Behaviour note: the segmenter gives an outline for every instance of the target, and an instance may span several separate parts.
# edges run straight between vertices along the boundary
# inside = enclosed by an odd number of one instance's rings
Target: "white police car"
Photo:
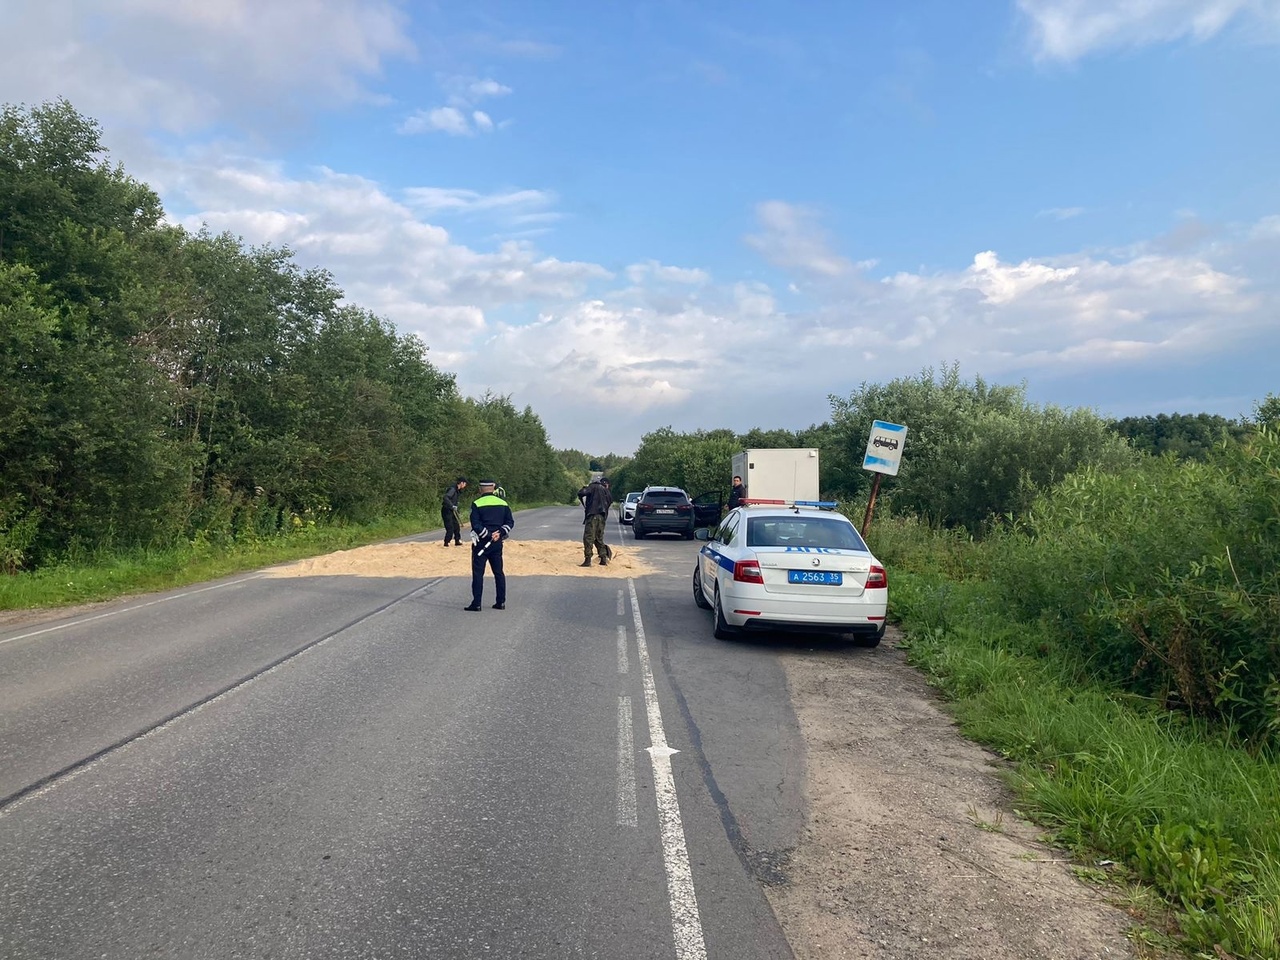
[[[745,630],[786,630],[819,633],[849,634],[863,646],[875,647],[884,635],[888,593],[886,572],[848,518],[834,511],[834,502],[746,500],[745,505],[732,510],[716,529],[698,529],[694,535],[703,542],[693,573],[693,596],[699,607],[714,610],[715,637],[730,640]]]

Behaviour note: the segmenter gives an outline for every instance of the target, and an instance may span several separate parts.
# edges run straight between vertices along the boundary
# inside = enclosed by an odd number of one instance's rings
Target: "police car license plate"
[[[674,514],[676,510],[668,508],[659,508],[655,510],[655,514]]]
[[[838,571],[823,571],[789,570],[788,575],[788,583],[796,584],[842,585],[842,573]]]

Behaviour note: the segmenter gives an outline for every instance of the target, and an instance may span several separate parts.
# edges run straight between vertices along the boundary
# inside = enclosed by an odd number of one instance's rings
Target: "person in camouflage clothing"
[[[581,566],[591,567],[593,549],[597,552],[600,565],[607,565],[612,556],[612,550],[604,540],[608,514],[612,504],[609,481],[604,478],[599,478],[579,491],[579,497],[584,507],[584,533],[583,538],[584,560]]]

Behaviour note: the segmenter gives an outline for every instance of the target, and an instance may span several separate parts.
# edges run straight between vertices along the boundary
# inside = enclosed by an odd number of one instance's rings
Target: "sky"
[[[654,429],[802,429],[830,419],[830,396],[956,364],[963,379],[1023,386],[1032,404],[1090,408],[1107,417],[1199,412],[1241,418],[1280,384],[1280,0],[785,0],[619,0],[417,0],[0,0],[0,102],[33,105],[62,97],[101,124],[111,159],[158,192],[171,222],[292,250],[299,266],[327,268],[348,298],[425,342],[432,365],[454,374],[463,395],[499,394],[539,414],[553,447],[627,455]]]

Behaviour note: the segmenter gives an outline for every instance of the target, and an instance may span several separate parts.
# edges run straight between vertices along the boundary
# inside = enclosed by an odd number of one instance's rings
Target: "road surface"
[[[664,538],[635,542],[614,522],[608,537],[643,556],[657,572],[629,580],[549,575],[512,579],[507,611],[490,610],[469,614],[466,577],[270,577],[257,573],[111,604],[71,618],[5,628],[0,639],[0,953],[5,958],[269,957],[288,958],[780,958],[793,956],[762,892],[778,853],[795,845],[802,824],[803,752],[782,669],[766,648],[719,643],[689,594],[696,543]],[[518,514],[516,534],[521,539],[580,540],[580,509],[552,507]]]

